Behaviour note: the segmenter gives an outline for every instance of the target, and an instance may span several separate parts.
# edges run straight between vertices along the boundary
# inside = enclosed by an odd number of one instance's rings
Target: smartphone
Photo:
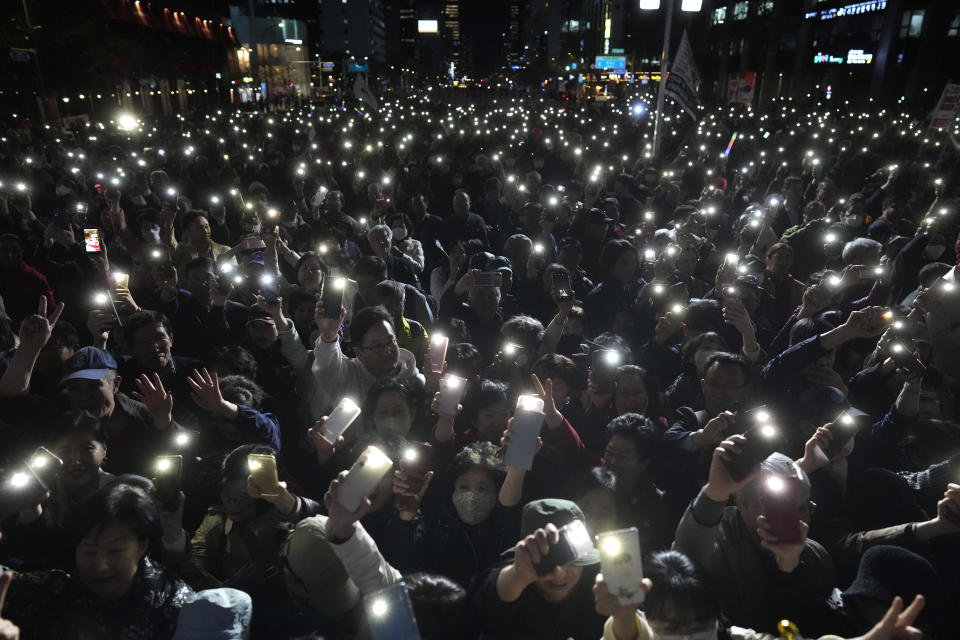
[[[474,274],[473,285],[478,286],[493,286],[498,287],[502,286],[502,274],[499,272],[480,272]]]
[[[124,288],[129,288],[129,281],[130,277],[129,274],[117,272],[113,272],[113,279],[115,288],[123,287]]]
[[[421,636],[417,624],[412,604],[404,582],[400,582],[370,593],[363,596],[363,604],[370,633],[371,640],[420,640]]]
[[[776,474],[769,474],[764,477],[761,487],[760,501],[763,514],[769,523],[772,533],[780,543],[799,544],[803,539],[799,506],[803,496],[798,478],[791,476],[783,476]]]
[[[40,445],[33,453],[28,461],[27,465],[45,489],[49,490],[61,470],[63,463],[61,459],[44,447]]]
[[[531,395],[520,395],[517,401],[517,405],[510,430],[510,440],[503,454],[504,463],[507,467],[521,469],[528,471],[532,469],[533,460],[536,453],[537,443],[542,427],[544,419],[543,407],[544,403],[541,398]]]
[[[557,270],[552,273],[554,289],[561,291],[566,291],[570,289],[570,278],[568,272]]]
[[[439,334],[435,334],[431,337],[431,341],[426,356],[426,362],[427,370],[433,373],[442,373],[445,361],[446,354],[449,344],[449,337]]]
[[[902,342],[894,342],[890,347],[891,356],[898,367],[905,369],[912,375],[923,375],[926,371],[926,367],[916,354]]]
[[[417,494],[416,496],[404,495],[394,495],[395,506],[401,511],[413,512],[417,510],[425,489],[426,474],[431,470],[432,456],[433,452],[431,446],[427,443],[414,443],[409,444],[404,450],[399,462],[400,470],[405,473],[412,490]]]
[[[322,298],[322,305],[324,316],[331,319],[335,318],[339,318],[344,299],[344,293],[346,286],[346,280],[343,278],[324,279]]]
[[[364,450],[348,472],[337,492],[337,499],[344,508],[351,512],[357,511],[363,500],[373,492],[384,476],[392,469],[393,461],[376,446],[370,445]]]
[[[157,457],[154,467],[154,483],[157,497],[162,511],[176,511],[179,507],[179,498],[182,482],[182,455],[165,455]]]
[[[19,467],[5,474],[0,481],[0,521],[5,521],[13,516],[22,509],[39,503],[48,489],[31,469]]]
[[[886,272],[883,266],[872,266],[858,265],[853,270],[859,281],[880,280],[884,278]]]
[[[589,553],[594,547],[583,521],[575,520],[559,528],[559,540],[557,544],[551,546],[548,552],[534,568],[538,576],[547,576],[557,567],[566,565]]]
[[[439,395],[437,403],[437,412],[443,415],[453,416],[457,414],[458,406],[462,399],[466,390],[467,379],[448,373],[440,381]]]
[[[842,451],[850,440],[855,436],[858,431],[863,425],[862,416],[867,415],[857,411],[844,411],[841,415],[826,427],[831,432],[831,441],[825,452],[831,459]]]
[[[645,593],[642,586],[643,570],[639,533],[636,527],[627,528],[599,534],[596,539],[601,559],[601,570],[609,591],[621,605],[639,605],[645,600]]]
[[[337,440],[356,419],[361,413],[361,409],[351,398],[343,397],[323,424],[321,435],[327,442],[333,445]]]
[[[53,221],[56,226],[62,229],[69,229],[69,214],[67,210],[62,208],[58,208],[55,213]]]
[[[776,425],[771,413],[764,405],[751,410],[738,413],[736,421],[730,433],[741,433],[746,440],[740,447],[741,453],[733,457],[725,463],[732,478],[737,482],[741,481],[749,475],[755,466],[764,460],[778,449],[782,442],[783,437],[780,428]]]
[[[95,228],[91,229],[84,229],[84,237],[85,251],[89,253],[94,252],[101,252],[102,249],[99,230]]]
[[[729,304],[742,305],[742,299],[738,290],[734,287],[724,287],[722,294],[722,299],[725,306]]]
[[[241,248],[244,250],[257,250],[264,249],[266,246],[263,240],[258,235],[248,235],[241,239]]]
[[[596,349],[591,355],[591,370],[594,384],[596,385],[597,393],[610,394],[615,393],[616,389],[616,372],[622,361],[622,355],[618,351],[610,349]]]
[[[276,461],[274,455],[264,454],[247,454],[249,472],[253,482],[264,496],[276,496],[280,495],[280,489]]]

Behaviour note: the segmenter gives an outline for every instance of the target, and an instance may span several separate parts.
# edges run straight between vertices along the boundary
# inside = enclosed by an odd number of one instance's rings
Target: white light
[[[656,10],[660,8],[660,0],[640,0],[640,10]]]
[[[416,461],[418,457],[418,453],[416,449],[412,447],[406,448],[403,453],[403,458],[405,462],[411,463]]]
[[[345,289],[346,285],[346,278],[336,278],[333,283],[334,288],[340,290]]]
[[[272,285],[274,282],[274,277],[270,274],[263,274],[260,279],[261,283],[266,286]]]
[[[766,438],[770,439],[776,436],[777,432],[776,428],[772,425],[767,424],[763,426],[760,431],[761,435]]]
[[[185,446],[189,441],[189,435],[185,433],[179,433],[175,439],[175,443],[179,446]]]
[[[606,536],[601,543],[601,548],[604,554],[608,556],[617,556],[621,550],[621,545],[619,540],[612,536]]]
[[[118,127],[123,130],[129,131],[137,128],[138,124],[136,119],[133,115],[126,113],[118,115],[117,121]]]
[[[374,617],[381,618],[389,611],[389,607],[385,599],[378,599],[373,602],[371,609],[371,612]]]
[[[681,10],[687,12],[700,12],[702,5],[702,0],[682,0],[681,6]]]
[[[785,482],[781,476],[773,475],[767,478],[766,483],[768,489],[774,492],[780,492],[784,490],[786,486]]]
[[[760,411],[756,413],[755,417],[758,422],[768,422],[770,419],[770,414],[766,411]]]
[[[26,473],[22,472],[17,472],[10,477],[9,484],[15,488],[21,488],[27,485],[30,476]]]
[[[606,350],[604,354],[604,359],[607,364],[612,365],[618,365],[621,360],[621,355],[618,351],[610,350]]]
[[[432,344],[440,345],[448,339],[442,334],[434,334],[431,338]]]
[[[171,463],[169,459],[165,458],[162,458],[156,461],[156,470],[159,472],[165,472],[171,469]]]
[[[38,455],[32,459],[29,466],[34,469],[41,469],[45,467],[49,461],[47,457],[42,455]]]
[[[109,298],[107,294],[103,292],[99,292],[94,295],[94,303],[98,305],[104,305],[108,302]]]

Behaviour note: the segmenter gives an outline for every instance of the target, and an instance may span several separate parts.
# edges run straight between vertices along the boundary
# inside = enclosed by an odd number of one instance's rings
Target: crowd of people
[[[960,428],[960,276],[957,271],[959,152],[949,132],[928,131],[922,118],[872,107],[777,101],[765,110],[719,107],[665,119],[663,160],[654,159],[649,114],[627,98],[600,104],[535,93],[457,105],[420,89],[386,100],[377,111],[336,103],[260,113],[217,111],[164,121],[124,116],[67,130],[7,114],[0,129],[0,491],[0,638],[396,638],[409,622],[424,639],[544,639],[955,638],[949,613],[960,597]],[[628,597],[605,576],[600,534],[641,542],[642,592]]]

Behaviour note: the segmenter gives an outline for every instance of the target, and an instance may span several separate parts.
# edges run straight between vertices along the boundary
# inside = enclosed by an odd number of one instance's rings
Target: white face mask
[[[462,491],[454,491],[452,498],[453,505],[460,519],[467,525],[476,525],[487,519],[494,509],[497,498],[496,494],[492,493],[466,490]]]
[[[924,249],[924,257],[930,260],[935,260],[941,257],[946,250],[945,245],[928,244]]]
[[[151,225],[149,228],[142,230],[141,234],[142,238],[145,242],[152,243],[160,243],[160,230],[159,226],[155,225]]]
[[[251,226],[249,233],[254,234],[260,234],[262,226],[258,221],[257,223]]]
[[[376,428],[379,433],[385,435],[397,435],[405,437],[410,430],[412,425],[409,420],[400,417],[390,416],[376,419]]]
[[[397,241],[402,241],[407,238],[407,231],[405,227],[392,228],[393,239]]]

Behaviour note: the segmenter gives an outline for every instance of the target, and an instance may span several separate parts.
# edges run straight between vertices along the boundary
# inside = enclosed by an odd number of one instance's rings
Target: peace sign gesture
[[[49,339],[53,328],[56,324],[64,308],[64,304],[60,302],[48,316],[47,309],[47,296],[40,296],[37,313],[26,318],[22,322],[19,329],[19,335],[21,346],[39,352]]]

